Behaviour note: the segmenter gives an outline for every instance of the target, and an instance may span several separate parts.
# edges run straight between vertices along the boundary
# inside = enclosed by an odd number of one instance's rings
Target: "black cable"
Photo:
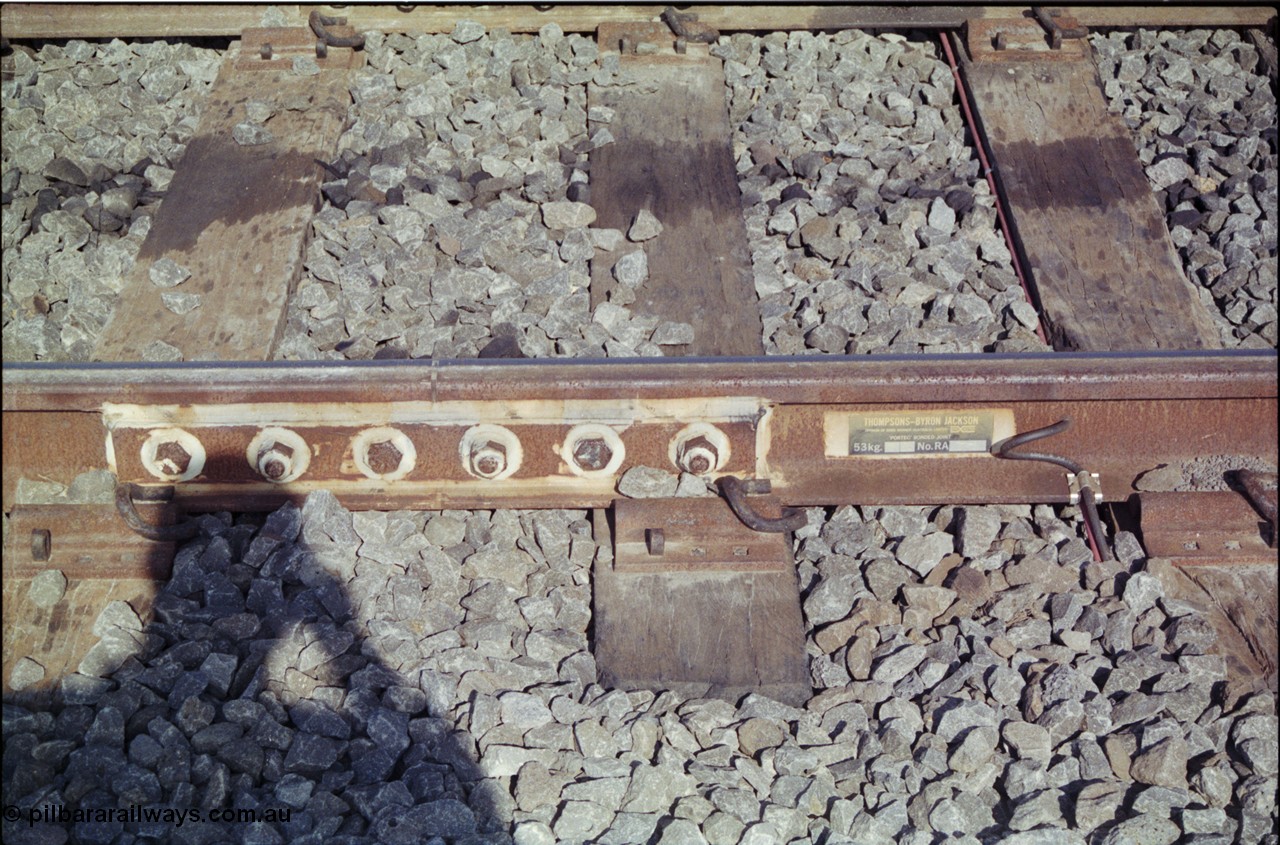
[[[153,525],[140,518],[133,501],[166,501],[172,497],[172,488],[161,488],[161,491],[153,492],[148,488],[130,483],[118,483],[115,492],[115,502],[118,513],[129,528],[147,539],[160,542],[178,541],[192,538],[198,533],[199,525],[196,521],[190,520],[168,525]]]
[[[722,476],[717,483],[734,514],[750,529],[761,532],[776,533],[794,532],[807,525],[807,517],[804,511],[790,508],[783,508],[780,517],[770,518],[758,513],[747,500],[748,484],[733,476]]]
[[[1092,488],[1087,481],[1089,477],[1080,465],[1064,457],[1048,453],[1028,452],[1015,453],[1011,451],[1019,446],[1056,435],[1068,429],[1073,422],[1069,417],[1056,423],[1008,438],[992,447],[992,454],[999,458],[1045,462],[1060,466],[1077,477],[1081,476],[1080,501],[1084,515],[1086,526],[1093,543],[1095,553],[1100,560],[1111,560],[1110,550],[1104,541],[1103,528]]]

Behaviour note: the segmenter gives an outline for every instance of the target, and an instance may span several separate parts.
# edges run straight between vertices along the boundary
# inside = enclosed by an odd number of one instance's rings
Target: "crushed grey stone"
[[[678,477],[673,473],[657,468],[638,466],[627,470],[619,480],[617,488],[619,493],[630,498],[670,498],[675,496],[678,486]]]
[[[954,545],[954,538],[946,532],[936,532],[931,534],[907,537],[898,545],[895,554],[899,562],[923,576],[932,571],[941,561],[944,556],[952,552]]]
[[[621,284],[629,288],[634,288],[643,284],[648,278],[648,263],[646,254],[642,251],[636,250],[624,254],[615,263],[612,271],[615,279]]]
[[[179,285],[191,277],[191,271],[180,265],[172,259],[165,257],[155,261],[149,270],[149,277],[152,283],[161,288],[171,288]]]
[[[459,20],[453,30],[450,37],[456,42],[460,44],[470,43],[478,40],[484,36],[486,31],[484,26],[478,22],[467,20]]]
[[[166,291],[160,295],[165,308],[178,315],[184,315],[199,307],[202,302],[202,296],[198,294]]]
[[[1150,845],[1172,845],[1182,837],[1182,830],[1172,820],[1154,815],[1141,815],[1120,822],[1101,839],[1102,845],[1127,845],[1127,843],[1150,843]]]
[[[587,227],[596,220],[596,212],[591,206],[585,203],[568,201],[557,201],[542,204],[541,208],[543,221],[549,229],[566,230]]]
[[[232,138],[240,146],[258,146],[272,143],[276,140],[274,134],[259,124],[250,122],[242,122],[235,125],[232,130]]]
[[[1260,210],[1276,207],[1276,139],[1259,134],[1276,123],[1276,99],[1255,48],[1232,31],[1138,31],[1090,35],[1109,109],[1133,129],[1145,124],[1155,131],[1133,135],[1149,181],[1163,204],[1171,237],[1189,281],[1201,294],[1216,320],[1219,337],[1227,347],[1275,348],[1277,337],[1275,305],[1276,222]]]
[[[642,208],[638,212],[627,233],[627,238],[634,242],[644,242],[657,237],[663,230],[662,224],[648,208]]]
[[[171,362],[185,360],[182,351],[176,347],[164,341],[153,340],[142,351],[142,360],[152,362]]]
[[[28,599],[37,606],[44,609],[50,609],[57,605],[66,592],[67,580],[64,573],[57,569],[49,569],[41,572],[32,578],[27,594]]]
[[[45,675],[45,667],[33,658],[24,656],[18,659],[13,665],[8,682],[10,689],[17,691],[21,691],[30,687],[44,679]]]
[[[688,344],[693,343],[695,335],[694,327],[690,323],[663,321],[654,329],[651,339],[653,343],[659,346],[666,346]]]
[[[320,68],[314,57],[308,56],[294,56],[291,62],[291,74],[299,76],[317,76],[320,72]],[[263,143],[270,142],[265,140]]]

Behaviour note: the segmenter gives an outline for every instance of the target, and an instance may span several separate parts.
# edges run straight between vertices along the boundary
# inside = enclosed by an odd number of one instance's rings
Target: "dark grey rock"
[[[305,733],[299,733],[290,745],[284,761],[285,770],[289,772],[318,775],[330,768],[337,761],[341,747],[339,741]]]

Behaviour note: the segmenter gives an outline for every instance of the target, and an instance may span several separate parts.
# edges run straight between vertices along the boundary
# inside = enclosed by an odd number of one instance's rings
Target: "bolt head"
[[[404,457],[400,450],[391,441],[382,441],[370,445],[367,451],[367,462],[371,470],[378,475],[386,475],[396,472],[400,467]]]
[[[606,468],[613,457],[612,448],[601,438],[596,437],[583,439],[576,442],[573,449],[573,459],[581,469],[588,471],[600,471]]]
[[[156,463],[163,472],[170,475],[181,475],[186,472],[190,464],[191,456],[182,445],[173,441],[168,441],[158,445],[156,449]]]

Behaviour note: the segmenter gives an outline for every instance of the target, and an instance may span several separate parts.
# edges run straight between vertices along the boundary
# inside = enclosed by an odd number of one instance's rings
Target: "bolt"
[[[295,451],[290,447],[284,444],[268,441],[262,445],[258,453],[257,465],[260,473],[266,478],[272,481],[277,481],[289,474],[292,468],[292,457]]]
[[[386,475],[396,472],[400,467],[404,457],[401,451],[390,441],[381,441],[368,446],[366,460],[371,470],[378,475]]]
[[[51,553],[51,532],[47,529],[34,529],[31,535],[31,552],[33,561],[45,561],[49,560]]]
[[[260,48],[260,52],[259,53],[262,60],[271,60],[273,56],[273,46],[269,43],[264,43]]]
[[[492,479],[499,475],[507,468],[507,450],[503,444],[490,440],[481,444],[477,444],[472,447],[470,459],[472,471],[480,477]]]
[[[704,436],[697,436],[681,443],[678,450],[677,463],[682,470],[698,475],[702,475],[714,469],[720,459],[717,447]]]
[[[597,437],[581,439],[575,443],[573,449],[573,458],[580,468],[587,471],[600,471],[606,468],[613,457],[613,452],[604,439]]]
[[[156,464],[162,473],[169,475],[181,475],[185,473],[190,465],[191,457],[182,445],[173,441],[168,441],[158,445],[156,449]]]

